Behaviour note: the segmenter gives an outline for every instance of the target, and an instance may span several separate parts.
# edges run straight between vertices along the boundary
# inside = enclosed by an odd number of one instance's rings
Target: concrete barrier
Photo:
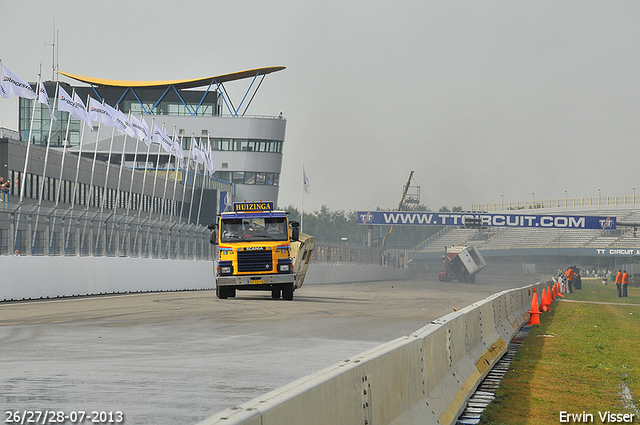
[[[410,335],[399,338],[277,389],[242,405],[218,413],[203,421],[199,425],[342,424],[380,424],[400,425],[423,424],[443,425],[454,423],[480,382],[504,353],[511,338],[528,319],[533,288],[540,293],[544,285],[539,283],[522,288],[504,291],[434,321]]]
[[[16,300],[113,293],[209,289],[215,287],[213,276],[213,265],[211,261],[150,259],[146,258],[92,257],[0,256],[0,272],[2,276],[0,283],[0,300]]]
[[[0,301],[48,298],[111,293],[192,290],[211,289],[215,288],[213,271],[214,265],[212,261],[178,260],[120,257],[32,256],[0,256]],[[405,279],[409,277],[408,270],[372,265],[334,264],[324,263],[310,265],[304,285]]]

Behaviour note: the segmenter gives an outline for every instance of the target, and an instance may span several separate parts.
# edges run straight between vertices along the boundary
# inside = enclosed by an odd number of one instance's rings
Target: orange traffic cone
[[[564,298],[564,297],[561,292],[560,288],[560,284],[558,281],[556,291],[556,295],[557,299],[559,297]]]
[[[533,325],[540,324],[540,322],[539,318],[540,312],[538,306],[538,301],[537,294],[534,290],[531,307],[530,315],[530,319],[527,325]]]
[[[545,312],[551,311],[550,310],[549,306],[550,302],[548,300],[547,292],[545,288],[543,288],[543,292],[542,294],[540,307],[540,311]]]
[[[551,302],[554,302],[556,299],[556,285],[555,282],[551,289]]]

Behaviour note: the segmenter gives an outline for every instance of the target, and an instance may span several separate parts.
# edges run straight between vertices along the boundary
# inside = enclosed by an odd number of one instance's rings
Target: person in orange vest
[[[629,280],[629,276],[625,269],[622,274],[621,282],[622,292],[622,297],[627,297],[627,291]]]
[[[569,267],[565,273],[565,274],[567,278],[568,287],[568,291],[569,293],[573,293],[573,281],[575,276],[575,272],[572,267],[573,266]]]
[[[622,281],[622,273],[620,269],[618,269],[618,271],[616,275],[615,282],[617,290],[618,297],[622,297],[622,287],[621,289]]]

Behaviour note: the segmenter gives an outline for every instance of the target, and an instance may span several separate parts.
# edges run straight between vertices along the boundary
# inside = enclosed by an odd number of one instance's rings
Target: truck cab
[[[235,297],[237,290],[261,290],[270,291],[274,299],[281,298],[292,301],[295,289],[303,284],[304,272],[301,278],[294,263],[300,247],[299,223],[288,221],[288,214],[284,211],[273,211],[273,202],[245,202],[243,203],[234,203],[234,211],[222,213],[218,215],[216,224],[208,226],[211,230],[211,243],[217,245],[217,265],[215,269],[216,291],[218,298],[223,299]],[[305,273],[313,245],[313,237],[305,253]]]

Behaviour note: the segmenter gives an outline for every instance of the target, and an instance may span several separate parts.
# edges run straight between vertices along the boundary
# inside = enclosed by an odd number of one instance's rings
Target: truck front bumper
[[[216,276],[216,285],[221,286],[246,287],[256,287],[256,288],[274,285],[278,285],[294,283],[294,274],[274,274],[272,275],[253,275],[231,276]]]

